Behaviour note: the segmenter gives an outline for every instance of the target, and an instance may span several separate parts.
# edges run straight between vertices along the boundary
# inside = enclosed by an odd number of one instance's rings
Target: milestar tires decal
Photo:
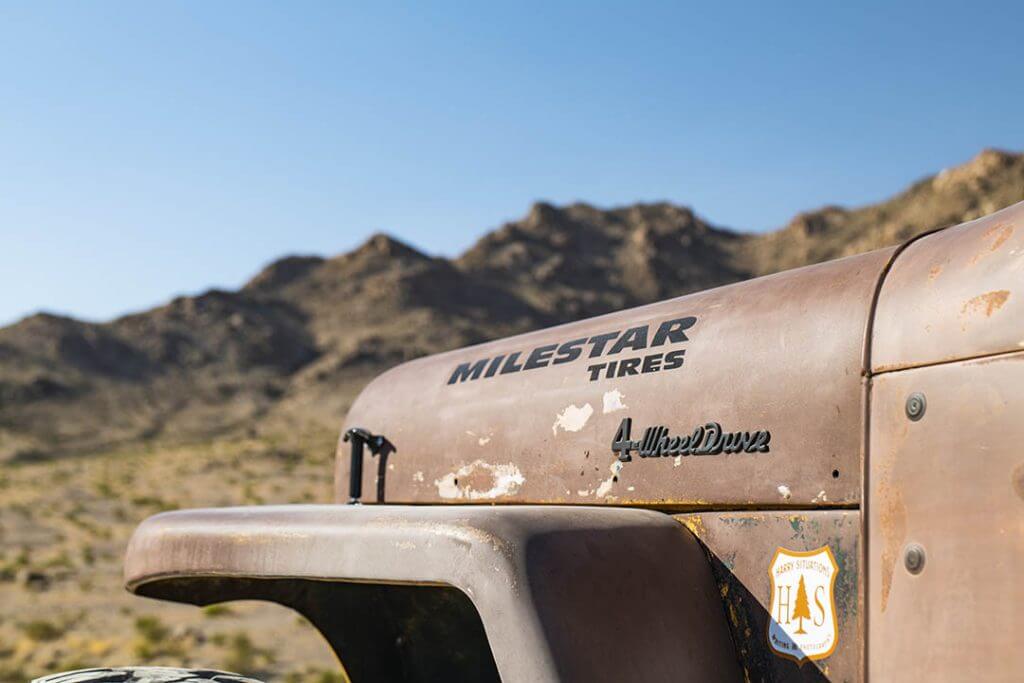
[[[653,330],[650,324],[583,337],[563,342],[543,345],[528,351],[518,350],[458,364],[449,376],[448,385],[484,379],[578,361],[585,356],[587,360],[602,359],[585,366],[589,381],[677,369],[683,366],[685,349],[674,349],[633,357],[622,358],[618,355],[628,351],[636,351],[683,343],[690,340],[685,331],[694,326],[697,317],[688,316],[662,321]]]

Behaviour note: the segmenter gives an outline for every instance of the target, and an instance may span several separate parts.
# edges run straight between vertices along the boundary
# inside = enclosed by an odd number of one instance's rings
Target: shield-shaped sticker
[[[779,655],[792,659],[802,665],[804,661],[822,659],[831,655],[837,646],[838,630],[834,589],[839,568],[828,545],[811,551],[794,551],[782,548],[777,549],[769,568],[772,589],[771,612],[767,636],[770,647]]]

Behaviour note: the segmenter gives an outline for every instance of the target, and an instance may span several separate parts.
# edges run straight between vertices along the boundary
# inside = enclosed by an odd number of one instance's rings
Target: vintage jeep
[[[159,514],[140,525],[128,549],[125,572],[128,590],[143,596],[200,605],[237,599],[269,600],[296,609],[318,627],[353,681],[777,681],[1024,680],[1016,659],[1024,637],[1024,326],[1024,202],[982,219],[919,237],[910,243],[405,363],[383,374],[363,391],[347,416],[336,462],[336,504],[192,510]]]

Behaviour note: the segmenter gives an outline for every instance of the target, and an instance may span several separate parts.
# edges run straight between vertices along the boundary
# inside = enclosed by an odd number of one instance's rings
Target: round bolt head
[[[918,421],[924,416],[927,405],[925,395],[919,392],[914,392],[908,396],[905,406],[906,416],[913,421]]]
[[[907,545],[904,551],[904,565],[908,572],[915,575],[921,573],[923,570],[925,562],[925,552],[922,546],[915,543]]]

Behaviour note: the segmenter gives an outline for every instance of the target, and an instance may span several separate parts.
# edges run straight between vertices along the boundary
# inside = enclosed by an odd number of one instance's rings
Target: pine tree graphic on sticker
[[[805,634],[806,632],[803,627],[803,619],[807,619],[811,618],[807,593],[805,583],[804,577],[801,573],[799,581],[796,600],[792,618],[798,620],[798,628],[795,634]]]

